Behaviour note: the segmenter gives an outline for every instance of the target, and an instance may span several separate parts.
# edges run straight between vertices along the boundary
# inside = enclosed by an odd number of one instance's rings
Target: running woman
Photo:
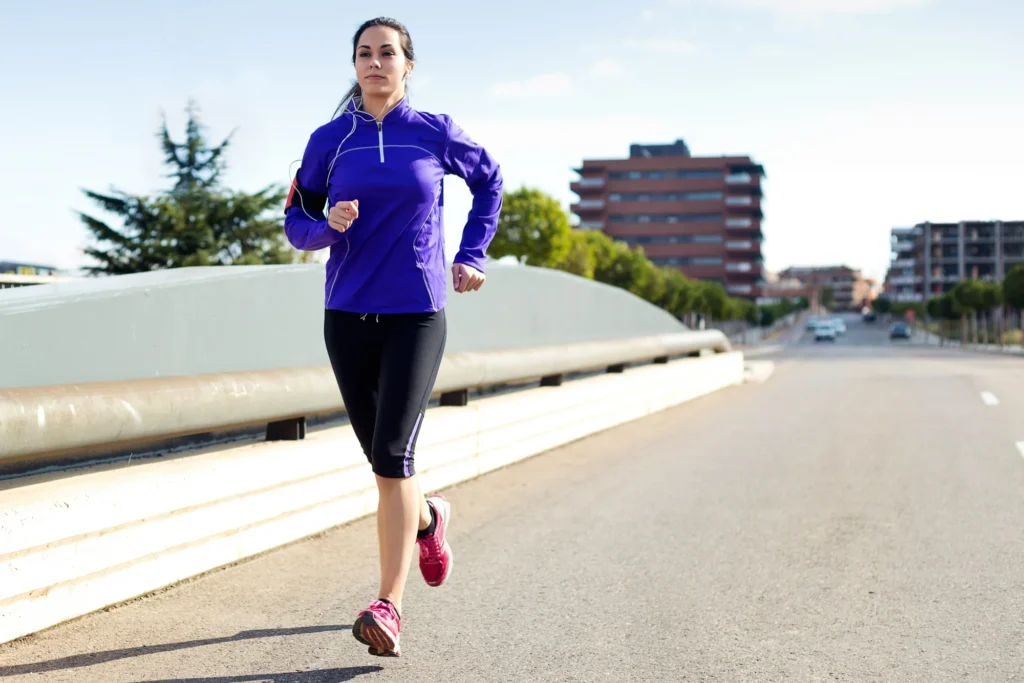
[[[353,62],[357,79],[330,122],[312,132],[286,202],[284,228],[291,245],[303,250],[331,249],[326,269],[324,337],[327,351],[351,425],[374,472],[379,494],[377,518],[380,559],[380,589],[377,597],[355,620],[352,634],[376,656],[400,656],[402,595],[417,543],[420,569],[428,586],[441,586],[450,576],[454,557],[447,538],[452,507],[440,494],[424,498],[416,476],[414,452],[446,343],[447,276],[442,221],[442,179],[448,173],[464,179],[474,198],[450,274],[457,293],[478,291],[485,282],[485,252],[496,230],[502,199],[503,182],[499,164],[447,115],[426,113],[410,106],[405,85],[414,68],[414,50],[407,28],[391,18],[375,18],[361,25],[353,38]]]

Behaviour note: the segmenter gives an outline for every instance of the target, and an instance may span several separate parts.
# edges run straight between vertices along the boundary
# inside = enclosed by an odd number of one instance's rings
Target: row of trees
[[[85,195],[120,220],[119,228],[85,212],[78,214],[96,242],[84,252],[97,262],[85,269],[90,273],[115,275],[186,266],[272,264],[311,260],[311,254],[293,250],[282,233],[280,209],[285,199],[285,188],[274,184],[252,194],[229,190],[221,182],[231,135],[215,146],[207,143],[195,104],[188,103],[184,141],[173,140],[164,121],[157,135],[172,187],[153,196],[134,195],[115,189],[108,193],[85,190]],[[694,313],[715,320],[746,320],[753,324],[769,325],[798,306],[788,302],[762,307],[728,296],[721,284],[690,280],[676,269],[657,267],[641,251],[598,232],[573,230],[558,201],[537,190],[524,187],[505,193],[498,231],[489,251],[493,257],[514,256],[526,264],[563,270],[627,290],[681,318]]]
[[[715,282],[691,280],[674,268],[657,266],[646,257],[642,249],[611,238],[602,232],[574,230],[557,200],[539,190],[525,187],[505,192],[497,233],[488,251],[495,259],[511,255],[524,264],[561,270],[627,290],[679,318],[695,313],[714,320],[746,320],[752,324],[770,325],[777,319],[790,313],[800,305],[785,301],[775,305],[758,307],[751,301],[730,297],[722,285]]]
[[[877,312],[905,316],[909,310],[918,318],[940,321],[960,321],[960,336],[963,343],[971,339],[975,342],[989,343],[989,330],[998,325],[997,335],[1001,344],[1005,329],[1006,313],[1015,310],[1020,318],[1021,329],[1024,333],[1024,274],[1024,265],[1018,265],[1009,272],[1000,283],[970,279],[962,279],[947,293],[931,298],[924,302],[893,302],[883,296],[875,300],[874,307]]]

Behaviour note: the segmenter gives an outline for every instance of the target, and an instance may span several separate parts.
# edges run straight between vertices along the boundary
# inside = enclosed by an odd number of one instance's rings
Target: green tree
[[[596,251],[597,259],[594,275],[595,280],[624,289],[638,295],[643,291],[644,283],[650,263],[641,251],[630,249],[628,245],[623,242],[609,240],[610,247],[599,242]]]
[[[962,315],[962,311],[956,300],[951,293],[946,293],[938,298],[938,317],[945,321],[943,337],[951,337],[950,326],[956,321],[961,319]]]
[[[1024,333],[1024,264],[1016,266],[1007,273],[1004,278],[1002,284],[1002,295],[1006,306],[1018,312],[1020,328]]]
[[[164,120],[158,135],[166,164],[171,170],[166,176],[175,180],[172,188],[153,196],[135,195],[114,188],[106,194],[85,189],[83,193],[105,211],[117,217],[122,225],[116,227],[88,213],[78,212],[80,219],[92,235],[94,244],[82,250],[99,264],[84,268],[90,274],[118,275],[187,266],[277,264],[309,259],[312,255],[299,253],[289,245],[283,231],[280,211],[286,195],[283,187],[274,184],[251,194],[225,188],[220,182],[231,135],[215,146],[208,146],[195,104],[190,102],[186,108],[187,118],[184,142],[175,142]]]
[[[941,327],[943,325],[944,313],[944,303],[942,295],[928,299],[925,305],[925,309],[928,316],[931,321],[936,321],[940,326],[940,346],[943,342],[945,336]]]
[[[692,300],[694,293],[693,281],[688,280],[682,272],[674,268],[665,267],[664,271],[665,289],[662,300],[660,305],[671,313],[677,318],[681,319],[692,310]]]
[[[983,337],[982,341],[985,345],[989,343],[989,330],[991,323],[991,315],[993,310],[1002,304],[1002,292],[1001,288],[998,284],[989,282],[980,282],[979,286],[978,301],[983,318]],[[999,335],[1000,345],[1002,342],[1002,333],[1000,328]]]
[[[663,269],[654,265],[644,254],[641,248],[637,248],[634,253],[643,259],[643,264],[639,281],[635,284],[636,294],[652,304],[659,305],[663,301],[667,288],[666,277]]]
[[[880,296],[872,301],[872,307],[875,312],[880,315],[886,315],[892,312],[893,303],[891,299],[883,296]]]
[[[952,297],[961,310],[961,316],[962,342],[966,344],[968,340],[968,319],[977,320],[973,317],[982,307],[984,303],[984,297],[982,283],[972,279],[961,279],[951,291]],[[975,325],[973,337],[974,342],[977,343],[977,331]]]
[[[754,302],[746,300],[741,301],[742,316],[749,325],[756,326],[761,324],[762,314],[762,309],[757,306]]]
[[[496,233],[487,252],[495,259],[511,254],[527,265],[548,268],[559,268],[564,266],[572,245],[571,229],[567,216],[556,199],[538,190],[523,186],[515,191],[505,191]]]
[[[573,229],[570,233],[570,246],[565,258],[557,267],[566,271],[593,280],[597,259],[597,255],[593,246],[592,240],[588,239],[587,232]]]
[[[695,295],[693,299],[693,310],[706,316],[713,320],[725,319],[729,298],[721,284],[709,281],[696,281],[695,286]]]
[[[834,295],[834,291],[833,287],[826,285],[821,289],[820,300],[821,305],[827,309],[831,309],[835,302]]]

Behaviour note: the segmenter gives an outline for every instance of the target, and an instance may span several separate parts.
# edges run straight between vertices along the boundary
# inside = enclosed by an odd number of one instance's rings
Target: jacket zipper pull
[[[385,160],[384,155],[384,151],[382,129],[382,122],[377,121],[379,143],[380,161],[382,164]]]

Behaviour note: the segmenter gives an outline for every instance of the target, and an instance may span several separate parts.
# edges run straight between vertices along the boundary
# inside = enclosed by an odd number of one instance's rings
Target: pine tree
[[[185,110],[188,116],[183,143],[172,139],[165,119],[158,134],[166,165],[171,169],[166,177],[174,179],[173,188],[152,196],[133,195],[114,188],[107,194],[84,190],[84,194],[107,212],[118,217],[122,225],[118,228],[83,212],[78,215],[95,239],[96,245],[84,249],[84,253],[97,261],[98,265],[85,267],[90,274],[116,275],[187,266],[276,264],[305,260],[288,243],[283,232],[281,211],[286,194],[284,187],[272,185],[250,195],[221,186],[220,178],[225,166],[224,156],[232,135],[211,148],[206,141],[195,104],[190,102]]]

